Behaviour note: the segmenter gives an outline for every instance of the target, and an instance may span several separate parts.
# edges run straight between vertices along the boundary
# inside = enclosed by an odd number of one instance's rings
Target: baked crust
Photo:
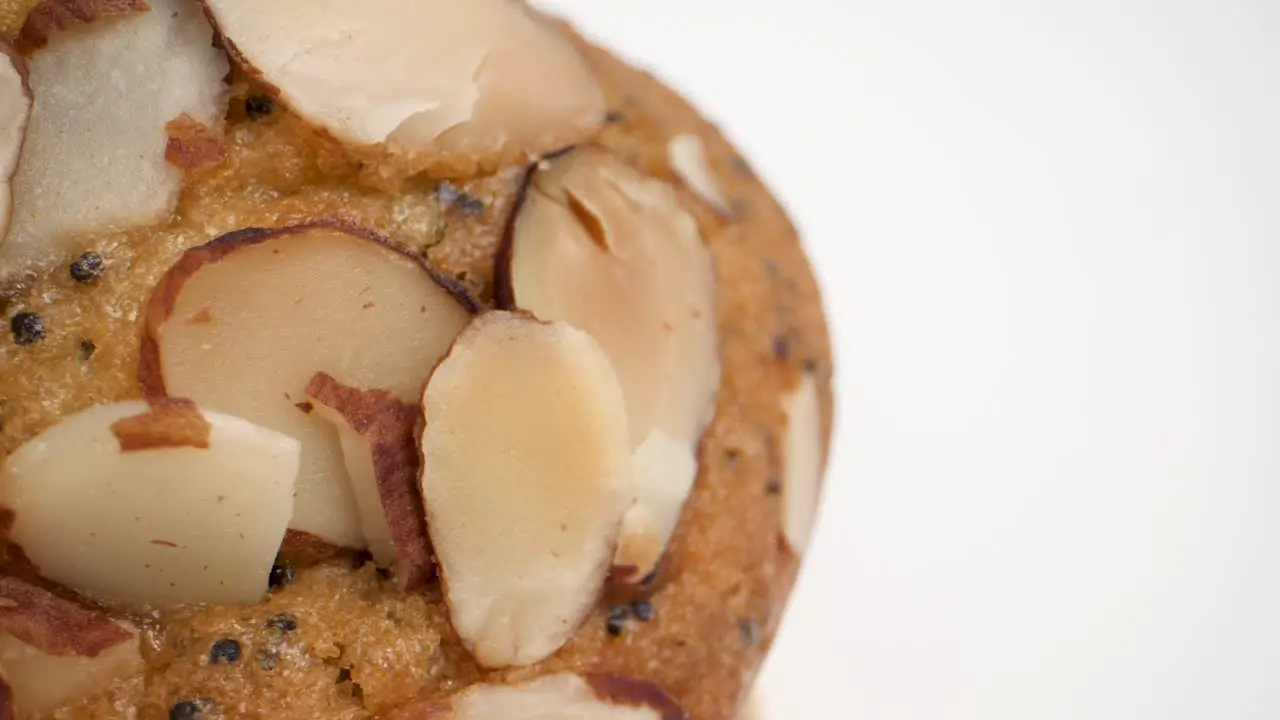
[[[643,172],[679,186],[715,259],[723,373],[716,414],[700,445],[698,481],[660,569],[648,586],[612,593],[562,650],[533,666],[490,672],[479,668],[454,635],[437,587],[409,594],[357,557],[341,556],[295,571],[296,580],[255,607],[184,608],[141,619],[146,672],[56,713],[58,718],[109,718],[135,710],[141,718],[164,718],[175,702],[206,699],[226,717],[377,718],[423,695],[456,690],[476,681],[521,681],[563,670],[614,674],[653,682],[668,692],[694,719],[731,720],[742,706],[778,626],[800,562],[781,539],[780,450],[786,422],[779,402],[807,371],[815,374],[821,391],[824,435],[830,435],[832,364],[819,292],[797,236],[782,208],[718,130],[662,83],[574,35],[600,82],[612,112],[595,142]],[[419,175],[394,196],[361,184],[359,173],[278,105],[262,117],[262,96],[247,78],[235,76],[222,160],[189,169],[175,219],[163,226],[83,238],[82,250],[101,254],[106,268],[92,283],[75,282],[67,269],[79,252],[47,272],[28,274],[0,288],[4,318],[30,311],[42,317],[47,335],[33,346],[0,341],[0,459],[65,415],[93,405],[138,397],[139,326],[154,285],[184,250],[240,228],[285,226],[325,218],[368,228],[455,280],[484,305],[492,307],[495,257],[529,169],[511,165],[484,177],[444,182]],[[683,186],[667,155],[669,139],[686,133],[699,137],[730,209],[726,214]],[[210,648],[221,638],[238,641],[242,658],[236,663],[210,663]],[[636,593],[651,594],[652,620],[642,621],[625,605]],[[11,568],[22,559],[12,551],[4,562]]]

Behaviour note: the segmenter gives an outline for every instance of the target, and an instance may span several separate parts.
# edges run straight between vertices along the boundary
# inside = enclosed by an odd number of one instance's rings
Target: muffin
[[[9,336],[0,345],[0,718],[447,718],[734,719],[742,709],[780,620],[813,526],[832,423],[832,363],[819,291],[788,216],[719,131],[664,85],[518,0],[275,0],[0,0],[0,291]]]

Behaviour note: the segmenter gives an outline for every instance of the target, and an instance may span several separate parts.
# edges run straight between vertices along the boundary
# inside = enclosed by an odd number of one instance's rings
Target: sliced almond
[[[577,720],[687,720],[688,716],[662,689],[651,683],[610,675],[559,673],[517,685],[479,684],[449,696],[422,701],[394,713],[388,720],[542,720],[546,718],[561,718]]]
[[[12,214],[12,202],[11,179],[17,169],[24,142],[32,100],[27,78],[26,62],[0,35],[0,241],[4,238],[9,228]]]
[[[555,28],[536,19],[522,3],[509,0],[367,0],[316,7],[311,0],[202,0],[239,61],[297,114],[348,145],[385,147],[394,157],[408,160],[412,171],[432,169],[438,174],[469,174],[503,159],[513,160],[538,155],[581,141],[601,123],[605,113],[603,95],[592,73],[572,43]]]
[[[809,542],[819,503],[825,459],[822,416],[819,393],[815,378],[807,372],[800,385],[783,399],[783,408],[788,422],[784,451],[783,503],[783,531],[789,546],[798,554],[803,554]]]
[[[97,22],[122,14],[148,11],[149,5],[143,0],[40,0],[31,10],[23,25],[16,44],[25,53],[29,54],[47,45],[50,37],[55,34],[85,24]]]
[[[0,630],[47,654],[93,657],[134,638],[134,634],[99,611],[87,609],[15,577],[0,576]]]
[[[198,415],[205,427],[203,438],[194,428],[193,409],[186,403],[158,400],[154,406],[137,401],[95,407],[68,417],[10,454],[0,474],[0,505],[15,514],[10,536],[42,576],[107,603],[132,608],[190,603],[256,603],[266,591],[268,575],[291,513],[299,450],[296,440],[236,418],[208,411]]]
[[[359,511],[366,544],[377,563],[383,567],[396,568],[401,587],[412,588],[426,582],[432,568],[419,484],[420,466],[417,431],[421,420],[421,406],[404,403],[384,390],[359,390],[343,385],[327,374],[319,373],[307,384],[306,393],[318,416],[334,425],[338,432],[344,460]]]
[[[686,186],[720,213],[726,215],[731,211],[730,205],[708,162],[706,148],[701,138],[693,134],[682,134],[674,137],[668,142],[668,160],[671,167]]]
[[[464,644],[484,667],[526,665],[547,657],[572,636],[602,590],[628,499],[628,449],[625,408],[617,380],[604,352],[587,334],[561,323],[546,324],[521,314],[495,312],[476,318],[432,374],[422,401],[426,423],[422,438],[424,465],[422,487],[428,526],[444,583],[452,622]]]
[[[370,234],[324,225],[311,225],[278,230],[249,230],[231,234],[187,252],[158,285],[147,312],[139,376],[147,394],[191,397],[203,406],[242,417],[302,441],[302,457],[292,527],[342,547],[364,548],[364,532],[337,435],[331,424],[300,407],[313,374],[321,371],[354,388],[382,388],[401,401],[418,404],[427,376],[471,315],[417,260],[395,250]]]
[[[0,675],[11,692],[12,714],[4,717],[26,718],[43,715],[71,700],[101,691],[114,680],[134,673],[142,667],[136,631],[115,622],[102,613],[85,609],[15,578],[1,577],[0,598],[5,602],[0,608]]]
[[[13,180],[13,222],[8,238],[0,247],[0,277],[78,249],[84,235],[167,221],[178,199],[183,173],[166,161],[166,124],[185,113],[205,125],[217,126],[226,111],[226,91],[223,80],[228,71],[227,56],[212,45],[213,33],[198,4],[187,0],[149,0],[150,11],[134,12],[51,35],[46,46],[29,59],[30,84],[35,96],[21,163]]]
[[[696,447],[713,414],[720,373],[714,302],[714,272],[711,258],[692,215],[682,207],[672,186],[642,175],[603,150],[583,149],[562,156],[534,173],[498,265],[499,297],[506,306],[525,309],[542,319],[563,321],[588,332],[604,347],[618,375],[627,403],[631,443],[636,455],[636,495],[657,534],[645,540],[664,548],[677,524],[697,472]],[[639,579],[647,575],[651,567],[630,574]],[[636,543],[624,538],[623,549]],[[619,558],[620,565],[635,559]]]
[[[628,511],[614,564],[613,580],[625,582],[639,582],[656,567],[665,550],[665,545],[676,529],[682,508],[687,498],[698,470],[696,459],[687,446],[674,440],[663,431],[656,430],[633,452],[632,469],[636,504]]]

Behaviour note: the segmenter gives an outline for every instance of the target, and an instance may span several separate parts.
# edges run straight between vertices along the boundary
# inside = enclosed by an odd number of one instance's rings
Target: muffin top
[[[11,335],[0,347],[0,493],[5,543],[0,590],[0,699],[23,717],[515,717],[553,710],[587,718],[733,718],[775,631],[813,523],[831,418],[831,365],[819,293],[787,216],[724,138],[672,91],[519,1],[261,2],[230,0],[19,0],[0,4],[0,22],[9,32],[0,68],[0,300]]]

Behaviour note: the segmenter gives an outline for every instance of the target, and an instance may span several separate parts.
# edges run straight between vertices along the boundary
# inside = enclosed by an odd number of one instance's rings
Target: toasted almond
[[[13,178],[13,223],[7,239],[0,246],[0,276],[10,275],[77,250],[85,235],[166,222],[176,204],[183,174],[165,160],[167,142],[166,124],[185,113],[205,125],[216,126],[225,114],[227,59],[212,43],[213,33],[199,6],[189,0],[151,0],[149,12],[132,12],[49,36],[47,45],[29,58],[29,83],[36,98],[28,125],[22,159]]]
[[[15,577],[0,577],[0,600],[4,601],[0,609],[0,630],[46,654],[95,657],[115,646],[133,639],[133,634],[101,612],[87,609]]]
[[[22,51],[29,54],[47,45],[51,36],[58,32],[123,14],[149,11],[149,5],[143,0],[40,0],[31,10],[24,23],[16,43]]]
[[[135,633],[129,640],[93,657],[48,654],[0,632],[0,677],[10,689],[13,715],[6,716],[21,719],[43,717],[70,702],[105,691],[115,681],[141,672],[144,666]],[[0,700],[0,713],[4,706]]]
[[[148,401],[148,411],[138,415],[122,418],[111,425],[111,431],[116,438],[122,452],[130,452],[168,448],[185,448],[208,449],[212,428],[208,421],[190,400],[170,398],[153,398]]]
[[[268,574],[290,517],[300,449],[296,440],[236,418],[209,411],[200,414],[209,429],[203,447],[186,442],[188,431],[158,432],[157,436],[183,441],[134,445],[132,433],[120,433],[122,425],[165,423],[191,424],[190,415],[160,413],[142,401],[99,406],[68,417],[10,454],[0,474],[0,504],[14,514],[10,538],[42,576],[106,603],[131,608],[192,603],[249,603],[258,601],[266,591]]]
[[[812,374],[806,373],[800,385],[784,398],[783,407],[787,420],[787,429],[784,450],[783,507],[783,525],[784,535],[791,549],[801,555],[809,543],[819,503],[825,459],[822,415],[817,383]]]
[[[353,3],[325,3],[322,9],[309,0],[202,0],[239,62],[299,116],[349,146],[382,148],[406,166],[406,175],[431,168],[436,174],[472,174],[502,162],[540,155],[582,140],[602,123],[605,112],[602,90],[574,45],[557,29],[537,19],[521,1],[505,0],[365,0]]]
[[[445,587],[453,627],[480,664],[491,667],[533,664],[555,651],[573,634],[601,592],[628,499],[629,454],[625,410],[617,380],[603,351],[587,334],[562,323],[543,323],[524,315],[494,312],[478,317],[462,334],[429,379],[422,403],[426,424],[422,439],[423,470],[422,489],[429,530]]]
[[[532,174],[523,203],[498,261],[498,297],[505,306],[525,309],[542,319],[563,321],[588,332],[605,348],[623,387],[634,458],[634,495],[645,511],[647,523],[631,522],[630,529],[650,527],[652,536],[622,539],[620,566],[637,562],[630,548],[667,545],[697,475],[696,448],[713,414],[721,374],[714,302],[714,268],[696,223],[671,186],[638,173],[602,149],[580,149],[553,160]],[[643,579],[653,567],[640,567],[624,575]]]
[[[225,158],[227,151],[226,140],[221,132],[184,113],[166,125],[166,132],[168,137],[164,158],[172,165],[184,171],[197,169],[217,164]]]
[[[432,565],[419,484],[420,466],[417,429],[421,422],[421,406],[407,404],[383,390],[359,390],[345,386],[327,374],[317,373],[305,389],[315,413],[337,429],[344,460],[360,514],[366,543],[375,560],[383,567],[396,568],[399,582],[403,588],[418,587],[430,577]]]
[[[190,397],[203,406],[238,416],[301,440],[302,456],[292,527],[340,547],[364,548],[365,534],[338,437],[332,425],[305,408],[307,383],[321,371],[354,388],[382,388],[401,401],[417,405],[427,375],[468,320],[471,313],[419,263],[369,233],[327,225],[309,225],[277,230],[249,230],[233,233],[187,252],[158,285],[146,314],[139,377],[147,394]]]
[[[0,717],[33,717],[52,710],[70,700],[101,690],[114,679],[130,674],[142,666],[136,631],[111,619],[101,612],[87,609],[14,577],[0,577],[0,674],[7,693],[0,694]],[[10,715],[2,714],[7,703]]]

